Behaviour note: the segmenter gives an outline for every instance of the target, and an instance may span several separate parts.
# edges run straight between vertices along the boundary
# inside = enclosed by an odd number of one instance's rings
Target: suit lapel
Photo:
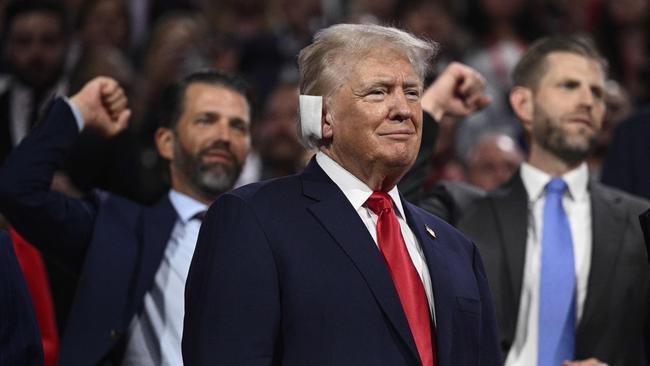
[[[416,213],[415,208],[402,198],[407,221],[409,226],[413,231],[424,253],[431,280],[435,303],[436,331],[438,365],[442,365],[452,363],[444,361],[449,359],[451,350],[451,342],[453,338],[453,309],[455,301],[455,296],[453,292],[453,286],[448,285],[454,281],[445,260],[447,257],[444,252],[444,238],[434,239],[430,234],[426,232],[426,225],[421,216]],[[437,231],[435,227],[430,228]]]
[[[606,291],[610,276],[614,269],[621,247],[618,243],[622,243],[627,215],[618,203],[620,199],[602,188],[598,183],[591,181],[589,185],[590,189],[592,217],[592,249],[591,264],[588,282],[587,294],[584,305],[584,310],[578,328],[578,334],[584,326],[583,324],[588,324],[591,318],[596,314],[598,306],[608,302],[601,300],[603,296],[607,296]]]
[[[516,315],[518,310],[523,276],[523,271],[525,260],[525,254],[527,238],[528,218],[528,196],[518,171],[508,185],[491,197],[498,224],[498,230],[502,238],[504,254],[507,265],[509,283],[514,303],[508,304],[508,308]]]
[[[136,271],[137,275],[134,296],[135,302],[133,306],[141,306],[144,295],[151,287],[156,272],[159,267],[166,247],[177,218],[177,214],[167,196],[157,204],[158,205],[145,209],[141,226],[142,244],[139,263],[140,268]],[[134,311],[139,312],[139,307]]]
[[[410,351],[415,359],[419,360],[417,349],[409,328],[408,323],[396,290],[384,259],[357,213],[340,190],[321,169],[313,158],[301,176],[303,184],[303,192],[306,196],[318,201],[306,207],[329,233],[337,244],[350,258],[365,280],[384,313]]]

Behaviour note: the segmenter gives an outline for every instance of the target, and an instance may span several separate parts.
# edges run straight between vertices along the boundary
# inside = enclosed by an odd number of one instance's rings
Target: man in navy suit
[[[72,270],[80,273],[80,281],[62,341],[60,360],[61,365],[90,365],[103,364],[141,365],[182,364],[180,349],[183,319],[183,290],[200,224],[200,215],[217,196],[233,187],[249,149],[250,99],[247,89],[240,79],[216,71],[200,71],[186,77],[168,91],[161,123],[155,137],[159,152],[169,163],[172,190],[154,207],[146,207],[118,196],[100,192],[82,200],[72,199],[49,190],[52,175],[61,165],[67,152],[83,128],[97,129],[108,137],[116,135],[125,128],[130,113],[122,89],[111,79],[99,78],[88,83],[79,93],[68,100],[57,99],[44,121],[14,151],[0,171],[0,209],[21,234],[33,244],[55,256]]]
[[[183,356],[187,365],[454,365],[499,365],[500,359],[494,311],[481,259],[476,246],[448,224],[405,201],[395,186],[415,161],[421,138],[423,81],[428,60],[432,57],[436,46],[397,29],[370,25],[336,25],[319,32],[313,44],[300,51],[301,95],[322,96],[322,110],[312,103],[314,114],[301,113],[303,137],[320,150],[301,174],[250,185],[222,195],[209,210],[200,233],[187,282]],[[467,104],[482,104],[481,98],[469,98]],[[304,126],[315,120],[317,126]],[[445,117],[433,111],[437,119]]]
[[[43,354],[42,343],[30,295],[26,286],[20,266],[15,254],[13,245],[9,235],[5,230],[0,230],[0,365],[19,365],[23,366],[28,365],[39,366],[43,364]]]

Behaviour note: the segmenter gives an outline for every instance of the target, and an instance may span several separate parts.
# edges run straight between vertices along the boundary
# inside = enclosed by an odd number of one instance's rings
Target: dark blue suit
[[[417,365],[421,363],[398,296],[383,258],[364,224],[345,196],[313,160],[302,174],[246,186],[220,197],[210,209],[201,229],[186,288],[186,310],[182,353],[186,365]],[[431,276],[435,303],[438,362],[439,366],[500,365],[500,359],[493,306],[481,260],[475,245],[449,225],[403,200],[408,223],[423,249]],[[436,233],[436,239],[427,232],[426,225]]]
[[[80,273],[78,287],[62,341],[60,359],[61,365],[92,365],[104,362],[119,364],[124,344],[124,336],[134,315],[141,310],[144,295],[151,287],[176,218],[176,213],[167,198],[153,207],[146,207],[115,195],[97,193],[83,200],[77,200],[49,190],[50,183],[55,170],[60,167],[68,150],[78,135],[78,129],[71,111],[65,102],[57,100],[40,127],[36,128],[14,151],[0,170],[0,208],[14,226],[31,243],[57,257],[71,269]]]
[[[9,235],[6,231],[0,229],[0,365],[7,366],[36,366],[43,365],[43,357],[42,342],[29,293]]]
[[[650,156],[650,106],[638,110],[615,129],[606,157],[603,163],[602,182],[608,185],[650,200],[650,164],[648,160]]]

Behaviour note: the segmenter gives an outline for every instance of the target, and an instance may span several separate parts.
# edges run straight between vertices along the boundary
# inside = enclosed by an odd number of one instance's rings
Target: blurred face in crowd
[[[390,189],[410,167],[416,158],[420,143],[422,124],[422,112],[420,102],[422,90],[422,83],[407,57],[387,47],[377,47],[351,67],[343,84],[326,102],[327,111],[323,131],[323,137],[332,141],[324,150],[331,157],[349,171],[374,189]],[[381,187],[373,186],[377,179],[382,180]],[[384,183],[382,176],[389,179]],[[382,186],[387,183],[388,187]]]
[[[545,72],[531,96],[531,110],[527,111],[523,119],[524,125],[531,137],[531,152],[540,149],[548,152],[567,163],[578,163],[586,158],[601,127],[605,110],[605,75],[600,63],[596,60],[579,55],[563,52],[553,52],[546,56]]]
[[[202,83],[193,83],[187,87],[184,100],[184,108],[174,131],[164,131],[163,136],[171,146],[167,145],[167,149],[162,149],[161,154],[171,162],[172,185],[174,189],[210,202],[222,193],[231,189],[240,173],[250,147],[249,129],[250,125],[250,107],[245,97],[239,93],[225,87]]]
[[[628,94],[615,80],[608,80],[606,83],[605,97],[606,111],[603,120],[602,127],[596,139],[596,151],[601,154],[605,154],[617,126],[626,118],[631,114],[633,108],[632,103]]]
[[[488,191],[494,190],[509,180],[523,160],[523,155],[513,139],[506,135],[493,135],[480,140],[478,145],[474,148],[469,158],[467,169],[467,176],[469,183]]]
[[[405,13],[402,21],[405,28],[418,35],[430,39],[434,39],[442,44],[448,44],[453,42],[454,32],[454,24],[453,19],[449,13],[444,9],[442,5],[436,2],[423,2],[418,6]]]
[[[520,13],[523,8],[525,4],[525,0],[481,0],[482,6],[485,11],[486,15],[491,19],[496,20],[507,20],[511,19],[515,17]]]
[[[256,140],[258,150],[265,164],[269,164],[273,167],[286,167],[289,169],[295,169],[301,160],[305,151],[298,138],[297,132],[298,94],[298,90],[296,86],[286,85],[280,87],[274,91],[269,100],[263,117],[256,132]]]
[[[122,0],[98,0],[89,11],[82,25],[81,32],[85,43],[95,46],[109,46],[121,49],[126,49],[128,45],[128,35],[129,31],[128,18],[128,11],[126,7],[126,3]]]
[[[5,57],[9,64],[13,75],[26,85],[36,88],[45,88],[53,85],[61,75],[63,69],[65,54],[64,26],[61,19],[56,15],[48,12],[33,12],[22,14],[13,19],[12,23],[8,25],[8,30],[5,53]]]

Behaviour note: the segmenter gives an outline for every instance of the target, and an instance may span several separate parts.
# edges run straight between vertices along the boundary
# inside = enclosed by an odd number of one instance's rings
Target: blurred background
[[[181,75],[203,67],[215,67],[239,73],[251,83],[257,97],[256,116],[252,131],[254,149],[240,183],[292,173],[299,169],[307,158],[295,135],[297,100],[297,54],[320,28],[342,22],[391,24],[440,43],[442,49],[431,71],[430,80],[451,61],[462,61],[485,75],[493,102],[487,109],[455,125],[443,125],[427,187],[441,179],[464,180],[492,190],[513,172],[525,151],[518,122],[514,118],[507,101],[510,71],[527,45],[540,36],[557,33],[581,35],[592,40],[609,61],[608,103],[610,112],[592,162],[593,173],[597,175],[614,127],[635,109],[649,102],[650,0],[230,0],[63,0],[43,3],[51,5],[51,12],[17,12],[10,0],[0,2],[2,36],[0,74],[0,124],[4,124],[0,141],[0,162],[38,120],[53,93],[73,94],[86,82],[99,74],[117,78],[128,92],[134,114],[128,131],[115,141],[107,142],[85,131],[56,184],[70,194],[80,194],[93,187],[104,188],[142,202],[155,202],[166,189],[165,181],[160,179],[162,167],[153,145],[153,134],[157,126],[160,95],[166,86]],[[23,0],[23,7],[34,1]]]
[[[311,154],[302,147],[297,139],[298,78],[296,60],[299,50],[309,44],[315,32],[326,26],[340,22],[373,23],[396,26],[440,43],[441,49],[428,77],[429,83],[450,61],[462,61],[485,75],[493,102],[487,109],[458,123],[442,124],[425,188],[432,188],[440,179],[464,181],[490,191],[509,179],[525,156],[526,148],[521,130],[508,104],[509,73],[526,47],[539,36],[561,33],[584,36],[596,45],[609,61],[606,120],[589,163],[593,177],[598,180],[606,154],[614,143],[620,151],[633,139],[648,152],[635,155],[643,165],[650,156],[650,139],[633,132],[622,133],[616,142],[611,141],[618,124],[634,115],[647,125],[650,115],[644,107],[650,103],[650,0],[183,0],[106,0],[14,1],[0,0],[0,163],[39,120],[54,95],[71,95],[94,76],[105,75],[117,79],[126,90],[134,113],[128,130],[110,142],[83,130],[62,171],[57,174],[52,186],[69,195],[80,196],[94,188],[105,189],[144,203],[154,203],[167,189],[165,166],[155,151],[153,136],[158,124],[162,91],[181,75],[208,66],[239,73],[251,83],[257,98],[251,133],[253,149],[238,184],[299,172]],[[58,332],[62,332],[77,278],[45,259],[53,291]],[[635,166],[627,170],[634,180]],[[620,161],[629,162],[622,151]],[[615,160],[611,166],[624,167]],[[650,197],[650,183],[645,189]]]

